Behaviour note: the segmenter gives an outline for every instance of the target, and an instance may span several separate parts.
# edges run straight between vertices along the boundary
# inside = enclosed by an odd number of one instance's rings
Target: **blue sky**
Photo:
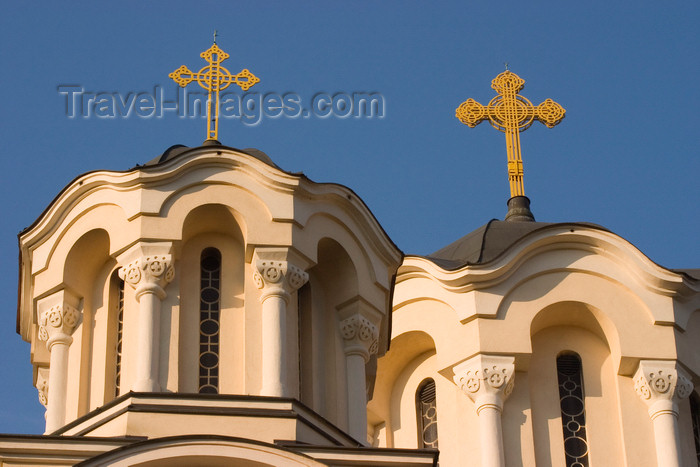
[[[232,56],[224,64],[234,73],[246,67],[262,80],[249,92],[299,95],[305,108],[316,94],[379,92],[384,100],[384,117],[264,118],[255,126],[234,118],[220,120],[219,139],[230,147],[263,149],[283,170],[301,171],[314,181],[347,184],[365,201],[394,242],[407,254],[429,254],[494,218],[504,218],[508,192],[504,136],[485,123],[471,130],[454,118],[454,109],[469,96],[485,104],[495,95],[489,82],[508,65],[527,82],[522,94],[536,105],[550,97],[566,108],[566,119],[552,130],[537,123],[521,136],[526,188],[537,221],[583,221],[601,224],[630,241],[656,263],[669,268],[699,268],[700,85],[700,2],[552,2],[392,1],[376,2],[139,2],[7,3],[0,18],[0,75],[4,90],[0,123],[3,203],[0,230],[1,290],[6,299],[0,313],[0,432],[38,433],[43,431],[43,412],[32,384],[29,348],[15,333],[17,270],[17,232],[31,224],[60,190],[77,175],[95,169],[124,170],[154,158],[174,143],[197,147],[206,137],[206,121],[165,112],[162,117],[67,118],[66,97],[57,91],[60,85],[77,85],[87,92],[104,92],[122,96],[161,89],[166,97],[175,97],[177,88],[167,75],[183,64],[196,71],[205,64],[198,54],[211,45],[213,29],[219,30],[218,45]]]

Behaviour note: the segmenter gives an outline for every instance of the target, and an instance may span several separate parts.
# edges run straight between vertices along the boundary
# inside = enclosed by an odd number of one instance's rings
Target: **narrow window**
[[[698,465],[700,465],[700,397],[697,392],[691,394],[690,400],[691,414],[694,437],[696,454],[698,462]]]
[[[220,316],[220,291],[221,257],[220,252],[214,248],[206,248],[201,255],[200,310],[200,341],[199,364],[199,393],[218,393],[219,383],[219,338]]]
[[[564,447],[567,467],[588,467],[588,447],[586,435],[586,426],[584,400],[584,392],[581,359],[577,354],[573,353],[560,354],[557,360],[557,368],[562,422],[563,427]]]
[[[418,420],[419,438],[419,448],[438,448],[437,420],[436,401],[436,391],[434,379],[426,379],[420,386],[416,395],[416,400]]]
[[[115,397],[118,397],[120,393],[121,365],[122,357],[122,343],[123,325],[124,303],[124,281],[119,279],[118,284],[117,317],[116,345],[115,360]]]

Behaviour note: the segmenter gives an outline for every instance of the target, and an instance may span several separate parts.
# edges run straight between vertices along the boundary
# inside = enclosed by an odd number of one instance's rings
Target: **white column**
[[[136,378],[132,388],[136,392],[157,392],[161,390],[159,382],[160,328],[161,301],[167,296],[164,288],[174,277],[174,270],[171,264],[172,258],[170,254],[150,254],[137,257],[119,270],[119,276],[135,290],[135,298],[139,303]],[[144,245],[139,245],[139,252],[143,249]],[[167,244],[166,252],[171,248]]]
[[[501,414],[505,400],[512,391],[514,383],[514,357],[486,355],[478,355],[454,367],[454,381],[474,403],[479,419],[481,443],[481,467],[505,467]]]
[[[48,387],[46,421],[46,434],[51,433],[65,424],[65,419],[68,373],[68,365],[69,347],[73,340],[71,336],[82,317],[81,313],[74,307],[62,301],[41,312],[39,320],[39,339],[45,341],[50,354],[49,378]]]
[[[364,444],[367,438],[367,394],[365,366],[371,356],[377,352],[378,344],[378,328],[368,319],[359,313],[340,321],[340,329],[344,342],[344,349],[346,360],[348,411],[348,431],[351,436]]]
[[[649,415],[653,423],[657,457],[657,466],[662,467],[678,467],[682,466],[678,420],[678,401],[689,396],[693,389],[693,385],[688,374],[674,361],[642,360],[634,377],[636,393],[640,396],[647,406]]]
[[[263,291],[260,298],[262,306],[262,383],[261,394],[266,396],[289,397],[290,393],[287,388],[286,332],[287,307],[292,293],[305,284],[308,280],[308,274],[301,269],[288,262],[274,259],[260,259],[260,253],[256,252],[254,279],[256,286]]]

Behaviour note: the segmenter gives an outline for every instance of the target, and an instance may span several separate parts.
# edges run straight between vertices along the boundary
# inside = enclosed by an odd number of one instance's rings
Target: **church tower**
[[[174,146],[158,158],[126,172],[92,172],[79,177],[63,190],[35,223],[20,234],[21,278],[18,326],[22,337],[31,343],[36,384],[46,408],[46,435],[124,437],[161,437],[205,434],[252,439],[258,442],[351,447],[367,443],[366,402],[373,388],[377,360],[388,348],[391,282],[402,256],[363,203],[351,190],[339,185],[314,183],[302,175],[284,172],[259,150],[238,150],[209,141],[199,148]]]
[[[700,270],[671,270],[654,263],[629,242],[601,226],[580,222],[536,222],[524,190],[520,134],[536,121],[552,128],[564,118],[565,110],[550,98],[535,106],[520,94],[525,81],[506,69],[491,82],[497,94],[486,106],[468,98],[455,115],[471,128],[484,121],[505,134],[510,196],[504,221],[495,219],[430,255],[404,255],[389,238],[365,204],[346,186],[313,182],[300,173],[285,172],[260,150],[228,147],[218,141],[218,92],[233,84],[247,90],[261,80],[246,68],[234,76],[220,64],[229,56],[215,44],[200,55],[209,64],[195,73],[183,65],[169,75],[182,87],[194,82],[209,91],[207,140],[199,147],[173,146],[154,159],[124,172],[96,171],[80,175],[61,191],[36,221],[19,235],[20,256],[17,331],[30,344],[34,381],[47,414],[45,435],[0,435],[0,465],[161,466],[437,466],[510,467],[562,465],[567,467],[644,466],[675,467],[697,465],[700,453]]]
[[[552,128],[565,116],[563,108],[549,99],[536,107],[519,94],[525,81],[507,70],[491,82],[498,95],[486,107],[470,98],[457,108],[457,117],[472,128],[486,119],[506,137],[511,195],[505,220],[494,220],[428,256],[407,255],[397,272],[393,304],[391,349],[379,362],[377,383],[368,408],[376,446],[439,447],[441,465],[494,467],[517,466],[692,466],[700,460],[700,409],[697,389],[700,376],[700,271],[669,270],[652,262],[630,243],[601,226],[582,222],[562,223],[536,222],[524,193],[519,133],[538,120]]]
[[[89,465],[149,465],[149,459],[172,459],[174,465],[222,465],[236,460],[244,465],[325,465],[340,456],[353,465],[433,465],[437,451],[361,450],[367,443],[367,401],[373,390],[378,359],[389,347],[392,280],[403,256],[356,194],[342,185],[314,183],[303,175],[284,172],[261,150],[228,148],[217,141],[218,92],[233,83],[245,90],[260,80],[247,70],[232,76],[220,63],[229,56],[215,44],[201,55],[209,64],[196,74],[183,66],[170,75],[180,86],[195,81],[210,92],[207,141],[200,147],[173,146],[157,158],[125,172],[96,171],[79,176],[62,191],[39,218],[18,236],[21,251],[18,331],[31,345],[31,359],[40,400],[46,407],[46,432],[54,442],[40,446],[35,454],[53,455],[67,449],[62,440],[103,439],[81,454],[70,454]]]

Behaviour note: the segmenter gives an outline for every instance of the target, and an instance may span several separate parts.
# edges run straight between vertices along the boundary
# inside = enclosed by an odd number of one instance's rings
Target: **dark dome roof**
[[[213,149],[228,149],[246,154],[271,166],[279,169],[279,167],[273,162],[269,156],[262,151],[254,148],[240,149],[222,145],[218,141],[208,140],[201,146],[192,148],[179,144],[174,145],[165,150],[161,155],[154,158],[139,167],[146,167],[155,166],[175,158],[190,151],[205,147]]]
[[[607,229],[592,223],[558,223],[502,221],[494,219],[463,237],[426,257],[428,259],[444,269],[453,270],[469,265],[474,265],[487,263],[495,259],[520,240],[533,232],[553,226],[562,226],[594,228],[607,231]]]

